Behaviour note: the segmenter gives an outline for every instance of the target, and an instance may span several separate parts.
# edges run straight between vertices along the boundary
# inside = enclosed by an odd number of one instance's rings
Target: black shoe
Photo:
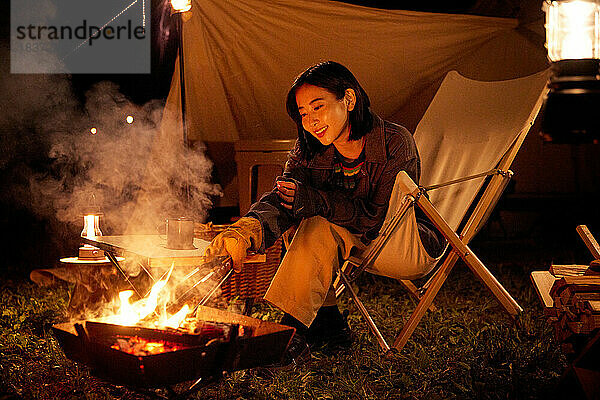
[[[294,369],[303,365],[309,362],[311,358],[311,352],[304,336],[295,333],[292,338],[280,362],[264,366],[263,368],[270,371],[284,371]]]
[[[350,348],[352,343],[352,337],[350,329],[347,322],[347,314],[343,315],[341,314],[337,305],[332,306],[326,306],[320,308],[312,324],[308,329],[306,339],[309,345],[312,350],[319,350],[331,353]]]
[[[310,348],[306,341],[306,334],[308,329],[306,326],[286,312],[278,324],[289,326],[295,328],[296,330],[280,362],[263,367],[269,370],[283,370],[292,369],[302,365],[309,361],[311,358]]]

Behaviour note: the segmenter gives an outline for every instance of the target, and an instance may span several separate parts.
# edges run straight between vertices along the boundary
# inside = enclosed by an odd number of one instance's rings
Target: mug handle
[[[166,222],[163,222],[162,225],[157,225],[156,224],[155,229],[158,235],[161,240],[166,241],[167,239],[166,231]],[[164,231],[166,232],[163,234],[161,234],[162,229],[161,228],[161,227],[165,228]]]

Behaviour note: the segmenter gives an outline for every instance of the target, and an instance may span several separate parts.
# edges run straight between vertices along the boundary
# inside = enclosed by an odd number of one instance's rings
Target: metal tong
[[[178,297],[176,301],[170,305],[167,309],[168,312],[174,312],[176,308],[190,299],[193,295],[193,291],[200,285],[208,281],[215,276],[220,278],[216,285],[211,288],[203,297],[193,310],[195,312],[199,306],[204,305],[229,277],[233,271],[233,264],[230,256],[217,256],[206,262],[201,267],[197,267],[184,278],[186,282],[199,272],[210,268],[209,272],[203,276],[188,289]]]

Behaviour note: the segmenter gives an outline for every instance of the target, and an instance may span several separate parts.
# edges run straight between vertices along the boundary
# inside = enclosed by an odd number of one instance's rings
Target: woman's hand
[[[319,214],[323,202],[322,198],[317,190],[303,183],[292,178],[283,178],[276,181],[277,193],[281,201],[281,205],[290,211],[295,218],[308,218]]]
[[[234,271],[238,273],[242,271],[243,262],[246,257],[247,251],[250,246],[249,241],[245,240],[237,233],[228,229],[222,232],[214,238],[210,244],[206,249],[204,255],[209,260],[218,256],[230,256],[232,260]]]
[[[291,181],[276,180],[277,193],[282,201],[280,204],[287,209],[292,210],[296,194],[296,190],[297,188],[295,183]]]
[[[239,273],[242,269],[243,263],[246,257],[248,249],[258,250],[262,243],[262,228],[260,223],[257,219],[250,217],[242,217],[224,231],[215,237],[205,251],[204,256],[210,259],[217,256],[224,256],[229,255],[232,259],[234,271]]]

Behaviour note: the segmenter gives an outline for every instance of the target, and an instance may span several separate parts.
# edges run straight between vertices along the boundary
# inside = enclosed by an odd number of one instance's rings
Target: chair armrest
[[[406,172],[407,171],[400,171],[396,178],[396,183],[401,191],[406,194],[411,194],[415,195],[419,192],[419,188]]]

